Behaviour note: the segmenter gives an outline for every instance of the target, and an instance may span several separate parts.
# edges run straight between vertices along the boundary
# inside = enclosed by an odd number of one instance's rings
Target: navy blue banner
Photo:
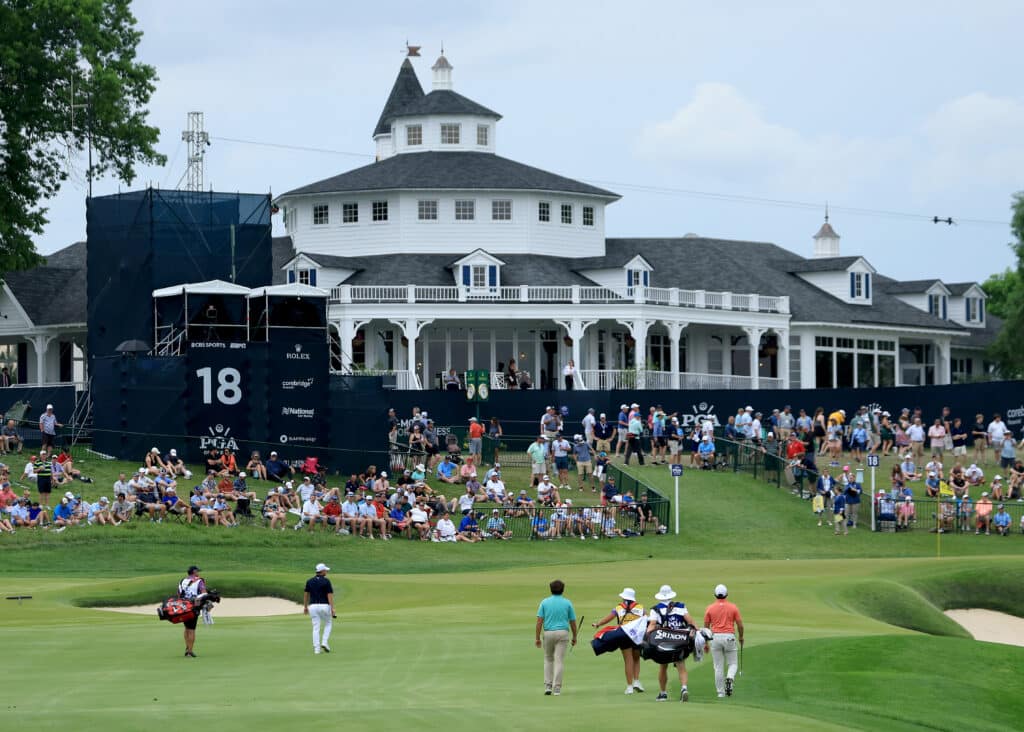
[[[318,453],[317,448],[327,447],[328,423],[328,374],[325,366],[329,360],[328,347],[322,331],[306,333],[297,329],[292,331],[282,331],[267,344],[267,409],[269,441],[277,444],[277,450],[284,459],[295,460]]]
[[[250,434],[249,406],[253,385],[250,379],[250,343],[196,342],[189,345],[186,357],[186,372],[185,405],[188,434],[199,438],[189,442],[188,460],[199,461],[208,449],[231,449],[240,456],[249,457],[243,442]]]

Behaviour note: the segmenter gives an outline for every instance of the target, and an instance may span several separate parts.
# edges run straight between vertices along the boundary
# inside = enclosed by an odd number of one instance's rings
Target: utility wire
[[[738,203],[752,204],[817,211],[823,208],[823,203],[753,196],[747,195],[648,185],[615,181],[585,179],[589,184],[607,186],[639,192],[672,196],[683,196]],[[234,138],[210,136],[213,140],[281,149],[374,159],[374,155],[363,153]],[[829,203],[830,209],[856,215],[895,218],[932,223],[936,215],[836,205]],[[958,224],[971,224],[989,226],[1009,227],[1009,222],[990,219],[954,217]]]

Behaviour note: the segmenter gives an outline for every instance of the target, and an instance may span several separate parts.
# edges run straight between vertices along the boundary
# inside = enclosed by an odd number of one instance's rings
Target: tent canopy
[[[158,298],[172,297],[190,294],[211,295],[249,295],[250,288],[221,280],[211,280],[206,282],[194,283],[189,283],[157,289],[152,292],[152,298]]]
[[[326,298],[330,295],[327,290],[303,284],[295,283],[272,286],[268,286],[256,288],[248,292],[248,298],[271,297],[309,297]]]

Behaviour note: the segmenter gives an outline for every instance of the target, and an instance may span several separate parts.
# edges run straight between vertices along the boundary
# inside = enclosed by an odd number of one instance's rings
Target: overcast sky
[[[503,114],[497,137],[499,155],[597,184],[624,195],[607,213],[608,236],[679,236],[691,231],[704,236],[769,241],[809,256],[826,200],[833,205],[831,221],[842,237],[842,254],[861,254],[886,275],[908,279],[980,280],[1010,264],[1009,203],[1012,192],[1024,188],[1024,98],[1019,47],[1024,5],[1013,0],[971,3],[807,2],[482,2],[296,3],[146,0],[133,5],[143,33],[139,57],[156,67],[160,78],[151,105],[151,122],[161,128],[160,150],[170,158],[165,169],[143,169],[134,186],[176,187],[186,167],[180,136],[189,111],[202,110],[213,141],[206,159],[206,183],[219,190],[278,193],[373,161],[371,134],[409,42],[423,47],[423,58],[413,60],[425,89],[442,42],[454,69],[455,90]],[[45,254],[85,236],[84,182],[68,184],[50,206],[50,224],[37,246]],[[358,153],[353,155],[307,152],[229,142],[220,137]],[[739,200],[734,196],[814,204],[813,208]],[[938,225],[909,215],[953,217],[959,226]],[[94,183],[96,195],[118,191],[116,180]]]

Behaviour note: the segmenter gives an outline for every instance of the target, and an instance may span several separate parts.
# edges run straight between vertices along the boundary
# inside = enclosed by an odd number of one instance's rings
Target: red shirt
[[[472,422],[469,427],[469,434],[470,438],[482,438],[485,432],[483,425],[478,422]]]
[[[806,453],[806,449],[803,443],[799,440],[791,440],[787,446],[786,451],[787,458],[791,460],[798,459],[802,457]]]
[[[331,516],[339,516],[341,512],[340,505],[337,501],[330,501],[323,507],[322,512],[324,515]]]
[[[714,633],[734,633],[734,623],[743,623],[737,606],[723,598],[717,600],[706,609],[704,620],[704,625],[711,628]]]

